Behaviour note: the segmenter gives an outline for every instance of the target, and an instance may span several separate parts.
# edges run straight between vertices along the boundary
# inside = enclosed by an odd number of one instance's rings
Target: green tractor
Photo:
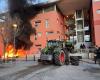
[[[45,62],[51,62],[55,64],[60,66],[65,64],[69,64],[69,55],[67,50],[68,49],[64,47],[64,42],[62,41],[53,40],[49,40],[47,43],[46,49],[45,47],[41,52],[40,61],[44,63]]]

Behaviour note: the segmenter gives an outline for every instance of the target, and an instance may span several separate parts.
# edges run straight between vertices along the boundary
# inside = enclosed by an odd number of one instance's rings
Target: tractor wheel
[[[54,60],[55,64],[61,66],[65,64],[65,55],[64,51],[60,51],[62,52],[55,53],[54,56]]]
[[[70,61],[72,65],[74,65],[78,66],[79,64],[79,58],[76,56],[70,56]]]
[[[70,61],[69,60],[69,54],[67,48],[63,48],[64,52],[66,57],[65,62],[66,65],[69,65]]]

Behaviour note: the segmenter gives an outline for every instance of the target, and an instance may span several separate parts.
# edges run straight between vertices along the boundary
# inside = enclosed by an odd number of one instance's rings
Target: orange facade
[[[66,39],[65,32],[66,28],[64,24],[64,18],[59,12],[55,11],[51,11],[47,12],[38,14],[35,18],[33,18],[31,22],[32,26],[36,29],[36,34],[34,38],[34,34],[33,36],[32,34],[30,38],[33,43],[33,45],[30,51],[31,54],[33,51],[33,53],[38,51],[40,47],[41,48],[47,47],[46,46],[46,44],[48,40],[65,40]]]
[[[92,29],[93,30],[95,31],[91,33],[95,35],[92,36],[94,36],[93,41],[96,43],[94,44],[100,46],[100,1],[93,0],[92,5],[92,10],[93,8],[92,12],[93,10],[93,19],[92,24],[93,22]]]
[[[3,42],[2,44],[3,40],[2,42],[2,36],[0,34],[0,59],[3,53]]]

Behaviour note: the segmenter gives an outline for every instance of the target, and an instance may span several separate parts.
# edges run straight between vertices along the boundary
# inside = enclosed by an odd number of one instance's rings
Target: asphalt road
[[[41,64],[38,65],[26,67],[28,68],[14,73],[12,74],[10,74],[0,77],[0,80],[19,80],[17,79],[22,78],[29,74],[32,74],[30,73],[34,72],[38,70],[45,69],[46,67],[50,67],[52,65],[45,65],[45,66]]]
[[[26,67],[28,68],[23,70],[13,73],[14,74],[10,74],[0,77],[0,80],[100,80],[100,66],[96,64],[95,66],[95,64],[91,64],[83,62],[82,63],[81,61],[79,66],[67,65],[62,66],[48,65],[44,65],[40,64],[33,66]]]

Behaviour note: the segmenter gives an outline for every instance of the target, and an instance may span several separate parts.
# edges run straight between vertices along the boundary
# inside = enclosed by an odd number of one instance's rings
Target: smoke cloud
[[[40,10],[40,8],[39,7],[31,6],[33,5],[30,6],[27,1],[28,0],[9,0],[9,6],[10,14],[12,18],[16,17],[20,18],[18,19],[21,20],[20,24],[18,25],[20,30],[19,34],[20,32],[20,34],[16,36],[16,42],[15,40],[16,44],[16,49],[18,49],[22,47],[24,47],[24,49],[30,49],[30,48],[33,44],[30,40],[30,35],[32,34],[36,34],[36,30],[33,28],[32,27],[31,23],[30,25],[30,21],[35,15],[36,17],[36,15]]]

